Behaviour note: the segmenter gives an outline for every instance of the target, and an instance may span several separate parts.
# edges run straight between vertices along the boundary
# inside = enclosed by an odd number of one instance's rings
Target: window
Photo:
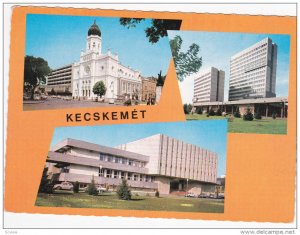
[[[99,168],[99,176],[102,177],[104,176],[104,169],[103,168]]]
[[[134,181],[137,181],[138,179],[138,175],[134,174]]]
[[[127,159],[123,158],[122,159],[122,164],[127,164]]]
[[[127,175],[127,179],[130,180],[132,179],[132,173],[128,173]]]
[[[125,177],[125,172],[121,172],[121,179],[124,179]]]
[[[133,160],[129,160],[128,163],[128,165],[133,165]]]
[[[115,158],[115,163],[119,163],[120,162],[120,158],[116,157]]]
[[[106,171],[106,178],[111,178],[112,176],[112,170],[108,169]]]
[[[107,156],[107,160],[108,162],[112,162],[113,161],[113,157],[111,156]]]
[[[113,179],[114,178],[119,178],[118,175],[119,177],[119,172],[118,171],[114,171]]]

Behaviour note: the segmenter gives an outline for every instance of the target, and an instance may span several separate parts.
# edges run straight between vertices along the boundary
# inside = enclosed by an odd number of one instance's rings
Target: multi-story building
[[[77,98],[91,99],[97,97],[92,91],[94,84],[102,80],[106,87],[106,93],[104,96],[105,99],[115,99],[121,96],[127,96],[131,98],[137,96],[140,100],[141,88],[141,79],[140,72],[125,66],[120,63],[118,55],[113,53],[109,50],[103,54],[102,51],[102,41],[101,32],[95,21],[88,31],[86,45],[86,50],[81,52],[80,59],[79,61],[73,64],[73,74],[72,97]]]
[[[206,102],[223,101],[224,99],[224,90],[225,72],[216,68],[212,67],[208,68],[210,69],[205,70],[198,74],[197,78],[195,78],[194,83],[194,96],[193,101],[196,102]]]
[[[155,101],[156,95],[156,79],[154,78],[146,78],[142,77],[142,95],[141,100],[146,101],[150,100],[148,99],[154,99]]]
[[[270,38],[266,38],[244,50],[232,56],[230,60],[230,69],[229,92],[229,101],[244,99],[257,98],[263,98],[276,97],[275,91],[276,81],[277,53],[277,45],[273,43]]]
[[[47,77],[47,79],[46,92],[50,92],[53,91],[56,93],[62,93],[71,94],[72,90],[72,64],[65,66],[52,70],[50,74]]]
[[[65,181],[74,182],[78,181],[81,187],[85,187],[90,183],[93,177],[97,184],[107,187],[115,188],[121,183],[122,179],[126,179],[132,190],[154,192],[157,190],[162,194],[168,194],[174,191],[187,191],[199,194],[203,191],[214,190],[217,180],[217,154],[208,150],[161,134],[157,134],[152,136],[118,146],[114,148],[72,139],[67,139],[55,145],[48,154],[47,161],[48,173],[54,181]]]

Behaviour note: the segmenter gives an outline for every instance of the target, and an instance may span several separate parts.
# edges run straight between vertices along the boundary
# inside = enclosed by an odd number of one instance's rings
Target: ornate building
[[[141,100],[141,77],[139,72],[129,67],[124,66],[120,62],[117,54],[112,54],[109,49],[104,55],[102,52],[102,41],[101,32],[95,21],[88,31],[88,34],[86,42],[86,50],[81,52],[80,59],[79,61],[73,64],[72,81],[72,96],[75,98],[92,99],[98,96],[93,93],[93,85],[99,81],[103,81],[107,90],[104,97],[106,100],[111,99],[117,99],[121,97],[137,97]]]

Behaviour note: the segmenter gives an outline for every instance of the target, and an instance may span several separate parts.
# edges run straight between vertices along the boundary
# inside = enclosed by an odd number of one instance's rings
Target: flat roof
[[[149,161],[149,156],[144,155],[119,149],[91,143],[85,141],[68,138],[64,140],[53,146],[52,151],[58,151],[58,150],[68,146],[84,149],[96,152],[108,154],[121,157],[147,162]]]
[[[233,101],[229,101],[217,102],[219,101],[213,102],[193,102],[194,106],[198,106],[221,105],[227,105],[246,104],[250,104],[269,103],[279,103],[283,102],[287,103],[288,102],[288,98],[286,97],[273,97],[271,98],[265,98],[249,99],[245,99]]]

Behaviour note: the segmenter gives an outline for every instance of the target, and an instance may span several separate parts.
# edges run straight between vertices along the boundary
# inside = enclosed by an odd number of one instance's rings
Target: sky
[[[149,42],[144,31],[144,29],[152,24],[150,19],[143,21],[134,28],[129,29],[120,25],[119,18],[103,17],[81,16],[46,15],[38,14],[28,14],[26,18],[26,41],[25,54],[43,58],[48,61],[50,68],[54,69],[74,62],[79,61],[81,50],[85,50],[87,34],[88,30],[95,20],[101,30],[102,36],[102,53],[106,53],[109,48],[113,54],[117,53],[122,64],[130,67],[141,72],[143,76],[156,76],[162,69],[162,74],[166,74],[169,64],[171,58],[171,54],[168,37],[161,38],[158,43],[152,44]]]
[[[129,142],[157,134],[161,133],[188,143],[196,145],[214,152],[218,154],[218,177],[226,174],[226,155],[227,133],[227,120],[216,120],[212,121],[198,121],[176,122],[153,123],[135,124],[125,124],[111,125],[91,126],[69,127],[60,127],[55,129],[50,147],[67,138],[71,138],[85,141],[106,146],[112,147]]]
[[[277,61],[276,95],[277,97],[284,96],[288,96],[288,82],[289,74],[290,52],[290,35],[268,34],[255,34],[219,32],[208,32],[186,31],[168,31],[169,38],[172,39],[178,34],[183,39],[182,50],[186,51],[191,44],[195,43],[200,46],[200,50],[199,54],[202,58],[202,66],[199,71],[200,72],[212,66],[225,71],[225,80],[224,101],[228,100],[229,79],[230,69],[230,57],[239,52],[249,47],[267,37],[271,38],[273,42],[277,44],[278,48]],[[186,77],[184,81],[179,83],[183,103],[192,103],[194,82],[195,74]]]

